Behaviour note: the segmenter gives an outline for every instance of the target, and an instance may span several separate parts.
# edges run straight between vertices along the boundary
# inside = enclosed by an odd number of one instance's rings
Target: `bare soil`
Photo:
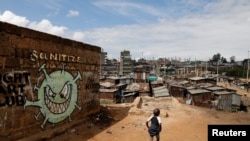
[[[190,105],[182,104],[175,98],[154,98],[146,96],[142,96],[142,104],[141,108],[133,112],[129,112],[129,104],[123,104],[115,105],[111,106],[112,108],[103,107],[100,114],[91,116],[87,122],[69,130],[63,134],[52,139],[52,141],[67,141],[71,140],[78,141],[129,141],[133,140],[140,141],[145,141],[149,140],[147,129],[145,125],[146,119],[151,115],[154,108],[160,108],[161,112],[160,116],[162,120],[163,129],[160,135],[161,141],[207,141],[207,128],[209,124],[245,124],[250,125],[250,112],[235,112],[219,111],[215,109],[204,107],[199,107]],[[240,94],[245,94],[250,95],[245,90],[239,89],[235,87]],[[223,83],[220,85],[224,85]]]

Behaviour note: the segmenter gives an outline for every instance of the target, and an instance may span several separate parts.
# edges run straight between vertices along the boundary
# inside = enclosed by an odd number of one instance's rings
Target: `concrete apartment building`
[[[134,62],[131,57],[130,51],[126,50],[125,50],[121,52],[120,55],[120,68],[119,75],[123,75],[124,76],[129,75],[133,72],[134,66]]]

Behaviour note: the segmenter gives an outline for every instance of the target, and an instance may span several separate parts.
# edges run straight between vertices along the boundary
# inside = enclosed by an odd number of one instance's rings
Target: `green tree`
[[[221,58],[221,54],[219,53],[215,54],[214,54],[212,58],[211,60],[210,58],[210,62],[215,65],[217,65],[217,63],[220,59]]]
[[[227,63],[227,59],[220,55],[222,54],[218,53],[216,54],[214,54],[212,58],[213,59],[208,60],[214,65],[218,65],[217,64],[219,61],[223,63]]]
[[[222,57],[221,56],[220,61],[223,63],[227,63],[227,62],[226,58]]]

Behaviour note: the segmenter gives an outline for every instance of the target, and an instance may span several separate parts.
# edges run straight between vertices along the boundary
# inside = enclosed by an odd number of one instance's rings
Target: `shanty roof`
[[[196,89],[196,87],[192,86],[188,86],[190,87],[186,87],[187,90]]]
[[[225,90],[226,88],[218,86],[213,86],[215,87],[208,87],[205,89],[212,91]]]
[[[119,77],[111,76],[106,78],[111,79],[116,79],[114,80],[119,79]]]
[[[218,91],[214,92],[214,94],[219,95],[233,94],[237,94],[235,92],[223,91]]]
[[[192,77],[187,79],[195,81],[199,80],[202,80],[206,78],[203,77]]]
[[[176,84],[172,84],[169,86],[173,87],[184,88],[186,89],[187,88],[181,85]]]
[[[120,83],[115,86],[124,86],[128,84]]]
[[[185,80],[178,83],[181,84],[186,84],[190,82],[186,80]]]
[[[112,93],[118,91],[118,89],[99,89],[100,92],[108,92]]]
[[[115,84],[110,82],[100,82],[100,86],[109,87],[115,86]]]
[[[125,97],[131,96],[135,95],[135,92],[130,92],[132,93],[128,93],[123,96]]]
[[[127,86],[126,90],[131,91],[136,91],[140,89],[140,85],[136,83],[132,83],[131,85],[127,85]]]
[[[209,93],[210,91],[203,89],[192,89],[188,90],[189,93],[193,95],[196,94]]]
[[[199,86],[203,88],[213,87],[213,84],[209,83],[200,83]]]
[[[154,97],[161,97],[170,96],[169,92],[166,86],[162,86],[154,88],[153,87],[153,91]]]

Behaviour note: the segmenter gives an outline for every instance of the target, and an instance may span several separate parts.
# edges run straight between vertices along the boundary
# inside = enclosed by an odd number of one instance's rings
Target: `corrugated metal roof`
[[[127,86],[126,90],[131,91],[141,90],[140,89],[140,85],[137,83],[132,83],[131,85],[127,85]]]
[[[209,93],[210,91],[203,89],[191,89],[187,91],[191,94],[198,94],[205,93]]]
[[[217,91],[212,93],[215,93],[213,94],[222,95],[231,94],[235,94],[235,92],[223,91]]]
[[[133,92],[129,93],[128,93],[124,95],[124,97],[128,97],[129,96],[135,95],[135,93]]]
[[[106,78],[110,79],[119,79],[119,77],[111,76]]]
[[[192,86],[188,87],[186,87],[187,90],[196,89],[196,87]]]
[[[115,85],[118,86],[124,86],[128,84],[118,83],[120,84]]]
[[[206,78],[202,77],[192,77],[188,79],[190,80],[194,80],[194,81],[198,80],[202,80]]]
[[[170,96],[169,92],[166,86],[162,86],[154,88],[153,87],[153,91],[154,97],[163,97]]]
[[[100,92],[114,92],[118,91],[118,89],[99,89]]]
[[[180,84],[186,84],[190,82],[185,80],[180,82],[178,83]]]
[[[100,86],[109,87],[115,86],[115,84],[110,82],[100,82]]]
[[[212,87],[206,87],[207,90],[215,91],[220,90],[225,90],[227,88],[216,86]]]
[[[174,84],[169,86],[174,87],[183,88],[187,88],[181,85],[175,84]]]

